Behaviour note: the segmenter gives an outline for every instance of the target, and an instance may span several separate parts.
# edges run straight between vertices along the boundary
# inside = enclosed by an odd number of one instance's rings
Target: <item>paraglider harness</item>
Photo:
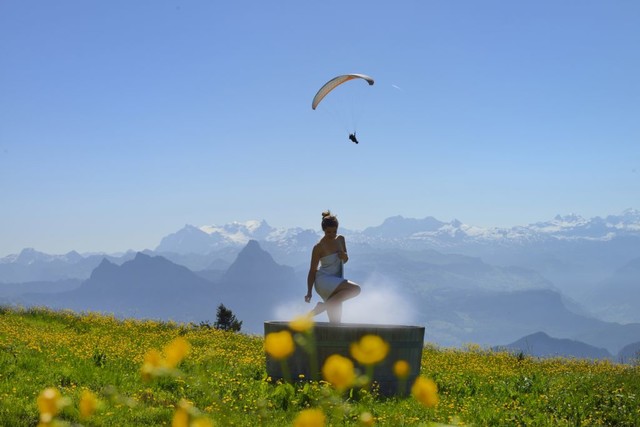
[[[352,141],[357,144],[359,143],[356,137],[355,131],[354,133],[349,134],[349,137],[348,138]]]

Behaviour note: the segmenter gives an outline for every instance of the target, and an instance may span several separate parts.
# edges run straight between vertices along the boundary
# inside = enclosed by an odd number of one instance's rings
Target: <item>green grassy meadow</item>
[[[304,409],[319,408],[324,415],[328,426],[416,426],[437,423],[456,425],[496,426],[640,426],[640,367],[603,362],[560,359],[537,360],[532,358],[488,351],[471,345],[464,350],[445,349],[429,346],[424,348],[421,375],[434,380],[438,387],[439,405],[428,409],[412,396],[389,398],[376,396],[375,391],[357,390],[340,394],[324,381],[275,384],[266,377],[263,337],[222,331],[203,325],[188,325],[165,322],[122,320],[102,315],[52,311],[44,309],[18,309],[0,308],[0,426],[66,425],[103,426],[290,426]],[[190,351],[175,368],[143,378],[142,366],[152,353],[166,357],[167,344],[182,336],[190,345]],[[52,420],[40,418],[38,398],[49,387],[60,392],[59,411]],[[98,401],[87,415],[79,407],[87,390]]]

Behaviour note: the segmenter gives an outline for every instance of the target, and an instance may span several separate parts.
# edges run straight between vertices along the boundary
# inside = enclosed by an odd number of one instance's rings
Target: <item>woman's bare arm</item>
[[[305,297],[305,301],[310,302],[312,295],[312,291],[315,280],[317,269],[318,264],[320,259],[319,252],[319,247],[316,243],[312,251],[311,261],[307,281],[307,294]]]
[[[340,246],[338,254],[341,260],[345,263],[349,260],[346,247],[346,242],[344,236],[340,235],[337,237],[339,245]]]

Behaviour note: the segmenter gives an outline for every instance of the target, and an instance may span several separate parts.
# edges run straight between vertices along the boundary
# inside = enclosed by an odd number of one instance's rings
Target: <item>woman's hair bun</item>
[[[322,212],[322,229],[324,230],[328,227],[338,227],[338,220],[336,216],[332,214],[329,210]]]

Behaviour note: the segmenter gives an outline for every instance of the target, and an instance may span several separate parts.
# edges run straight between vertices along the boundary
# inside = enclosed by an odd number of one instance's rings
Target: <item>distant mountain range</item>
[[[543,358],[560,357],[594,359],[607,359],[622,363],[631,363],[635,364],[640,363],[640,341],[629,344],[623,348],[616,354],[611,354],[607,349],[597,347],[575,340],[554,338],[543,332],[538,332],[526,336],[512,343],[502,346],[497,346],[493,348],[496,350],[508,351],[513,353]]]
[[[542,331],[550,336],[581,342],[616,355],[625,347],[640,341],[640,211],[628,210],[619,215],[587,220],[575,215],[559,216],[549,221],[509,229],[472,227],[456,220],[446,223],[431,217],[414,219],[397,216],[362,231],[339,230],[346,237],[351,260],[347,267],[347,277],[363,285],[363,297],[381,287],[391,288],[408,303],[417,323],[425,325],[427,340],[446,346],[456,346],[472,342],[490,346],[515,340]],[[221,301],[244,321],[243,330],[261,334],[263,321],[274,317],[274,308],[299,299],[306,291],[306,276],[311,248],[320,237],[320,231],[297,228],[277,229],[260,220],[216,226],[187,226],[163,238],[157,248],[139,253],[132,252],[116,255],[71,253],[53,256],[30,249],[0,259],[0,303],[39,304],[83,310],[109,311],[122,316],[148,317],[189,321],[215,320],[215,309]]]
[[[635,363],[636,365],[640,363],[640,342],[636,342],[628,345],[621,349],[618,353],[616,360],[622,363]]]
[[[557,216],[549,221],[508,228],[484,228],[464,224],[457,220],[443,222],[431,217],[420,219],[406,218],[398,216],[388,218],[379,226],[366,228],[362,231],[354,231],[341,228],[341,232],[357,243],[377,246],[381,243],[410,248],[417,245],[423,248],[444,249],[461,245],[480,244],[495,244],[510,245],[553,240],[574,240],[607,241],[625,236],[640,237],[640,210],[628,209],[620,215],[611,215],[604,218],[597,217],[587,220],[577,215]],[[236,222],[220,226],[206,226],[196,227],[189,225],[178,231],[163,238],[155,251],[160,252],[189,253],[205,253],[234,245],[241,246],[252,240],[271,242],[289,250],[299,246],[307,247],[317,240],[319,232],[302,228],[280,229],[271,227],[264,221],[249,221],[245,223]]]
[[[612,357],[610,353],[604,348],[599,348],[574,340],[553,338],[543,332],[538,332],[522,338],[508,345],[497,347],[497,349],[520,353],[527,355],[539,357],[569,357],[593,359],[607,359]]]
[[[257,241],[250,241],[240,252],[235,260],[218,280],[208,280],[183,266],[174,263],[161,256],[153,256],[137,253],[134,258],[119,265],[113,263],[105,258],[77,288],[55,293],[33,292],[31,287],[17,298],[5,298],[4,302],[28,306],[39,305],[60,309],[70,309],[76,311],[95,311],[109,313],[122,318],[127,317],[172,320],[182,322],[214,322],[217,306],[223,304],[234,312],[243,323],[243,330],[256,334],[262,330],[264,321],[273,318],[273,309],[283,295],[290,295],[296,290],[300,292],[293,268],[276,264],[268,253],[261,249]]]
[[[477,255],[488,247],[497,249],[514,248],[523,248],[551,242],[609,242],[616,239],[630,238],[634,242],[640,238],[640,210],[628,209],[620,215],[611,215],[604,218],[597,217],[587,220],[577,215],[557,216],[549,221],[508,228],[485,228],[464,224],[457,220],[443,222],[431,217],[416,219],[399,216],[387,218],[380,226],[366,228],[363,232],[341,228],[340,232],[346,236],[352,244],[381,248],[430,249]],[[283,229],[270,227],[265,221],[249,221],[245,223],[235,222],[220,226],[203,226],[197,227],[189,225],[163,238],[155,251],[185,254],[198,254],[214,252],[225,248],[244,246],[250,239],[266,243],[265,248],[279,255],[302,253],[306,256],[308,248],[318,239],[320,231],[299,228]],[[640,248],[630,254],[629,259],[640,256]]]
[[[76,311],[97,311],[111,313],[119,317],[130,317],[172,320],[186,322],[200,320],[208,312],[210,319],[215,309],[215,301],[216,289],[214,284],[200,277],[185,267],[177,265],[161,257],[152,257],[138,252],[134,258],[119,265],[113,263],[105,258],[93,271],[88,279],[82,282],[79,288],[54,294],[23,294],[17,302],[27,305],[42,305],[60,309],[70,309]]]

